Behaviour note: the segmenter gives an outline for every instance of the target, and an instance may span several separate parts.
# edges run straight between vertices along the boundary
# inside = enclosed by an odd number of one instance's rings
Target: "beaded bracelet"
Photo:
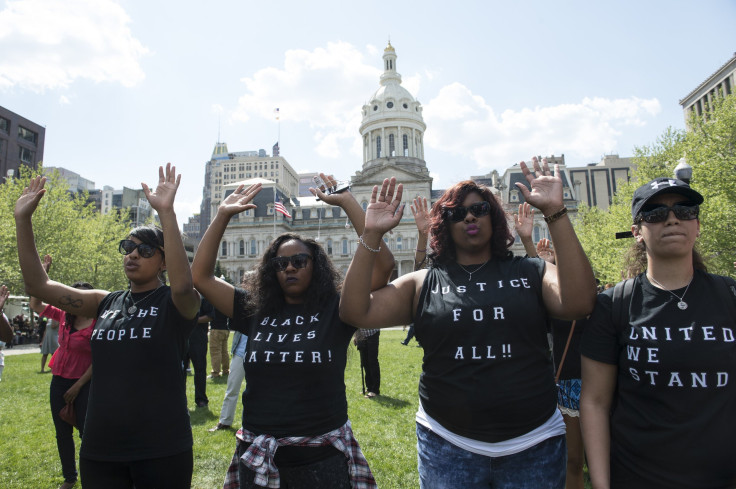
[[[549,224],[559,219],[568,213],[568,211],[567,207],[564,207],[555,213],[549,216],[545,216],[544,219],[547,224]]]
[[[363,236],[361,235],[358,240],[360,244],[368,250],[373,253],[377,253],[380,252],[381,248],[380,243],[378,249],[374,249],[367,245],[365,241],[363,240]]]

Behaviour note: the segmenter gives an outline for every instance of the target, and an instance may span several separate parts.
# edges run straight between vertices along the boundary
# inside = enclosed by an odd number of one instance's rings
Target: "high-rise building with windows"
[[[683,109],[686,122],[687,122],[692,113],[702,116],[716,97],[722,97],[736,92],[736,52],[735,55],[687,95],[679,102]]]
[[[0,178],[12,177],[21,165],[28,166],[35,169],[43,159],[43,155],[45,136],[45,128],[5,108],[0,105]]]

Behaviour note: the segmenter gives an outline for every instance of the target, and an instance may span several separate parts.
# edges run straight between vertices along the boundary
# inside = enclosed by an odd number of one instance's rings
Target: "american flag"
[[[282,202],[277,198],[275,202],[275,211],[279,212],[288,218],[292,217],[288,212]]]

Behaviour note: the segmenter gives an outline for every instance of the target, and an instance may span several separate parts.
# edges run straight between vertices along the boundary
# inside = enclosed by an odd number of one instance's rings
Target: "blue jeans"
[[[516,454],[500,457],[488,457],[470,452],[453,445],[422,425],[417,424],[418,469],[421,489],[490,489],[564,489],[566,473],[566,444],[564,435],[555,436]]]

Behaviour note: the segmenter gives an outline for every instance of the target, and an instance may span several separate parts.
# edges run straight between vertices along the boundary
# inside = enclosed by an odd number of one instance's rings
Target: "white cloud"
[[[245,94],[240,97],[237,108],[232,112],[232,120],[247,121],[254,117],[274,121],[274,108],[279,107],[281,122],[307,123],[314,132],[315,150],[321,157],[338,158],[345,152],[361,154],[360,139],[356,129],[360,126],[362,102],[354,95],[363,93],[366,101],[378,87],[377,82],[380,75],[380,62],[372,58],[367,64],[363,53],[347,42],[329,42],[325,48],[317,48],[312,51],[300,50],[290,50],[285,53],[283,68],[267,67],[242,80],[246,88]]]
[[[71,103],[71,102],[68,97],[64,96],[66,95],[61,95],[59,99],[59,104],[62,105],[70,105]]]
[[[661,108],[658,99],[642,99],[634,97],[624,99],[586,98],[577,103],[542,107],[526,108],[517,111],[507,110],[498,116],[483,97],[474,94],[466,87],[459,83],[453,83],[442,88],[437,95],[424,106],[424,117],[428,127],[425,143],[433,149],[464,156],[475,161],[479,169],[503,168],[535,154],[563,154],[586,159],[616,147],[624,129],[644,125],[660,112]]]
[[[129,27],[130,18],[120,5],[110,0],[15,0],[6,2],[6,7],[0,13],[0,88],[19,87],[36,91],[67,87],[77,79],[87,79],[96,82],[114,82],[130,88],[140,82],[146,77],[138,61],[149,51],[132,34]]]

